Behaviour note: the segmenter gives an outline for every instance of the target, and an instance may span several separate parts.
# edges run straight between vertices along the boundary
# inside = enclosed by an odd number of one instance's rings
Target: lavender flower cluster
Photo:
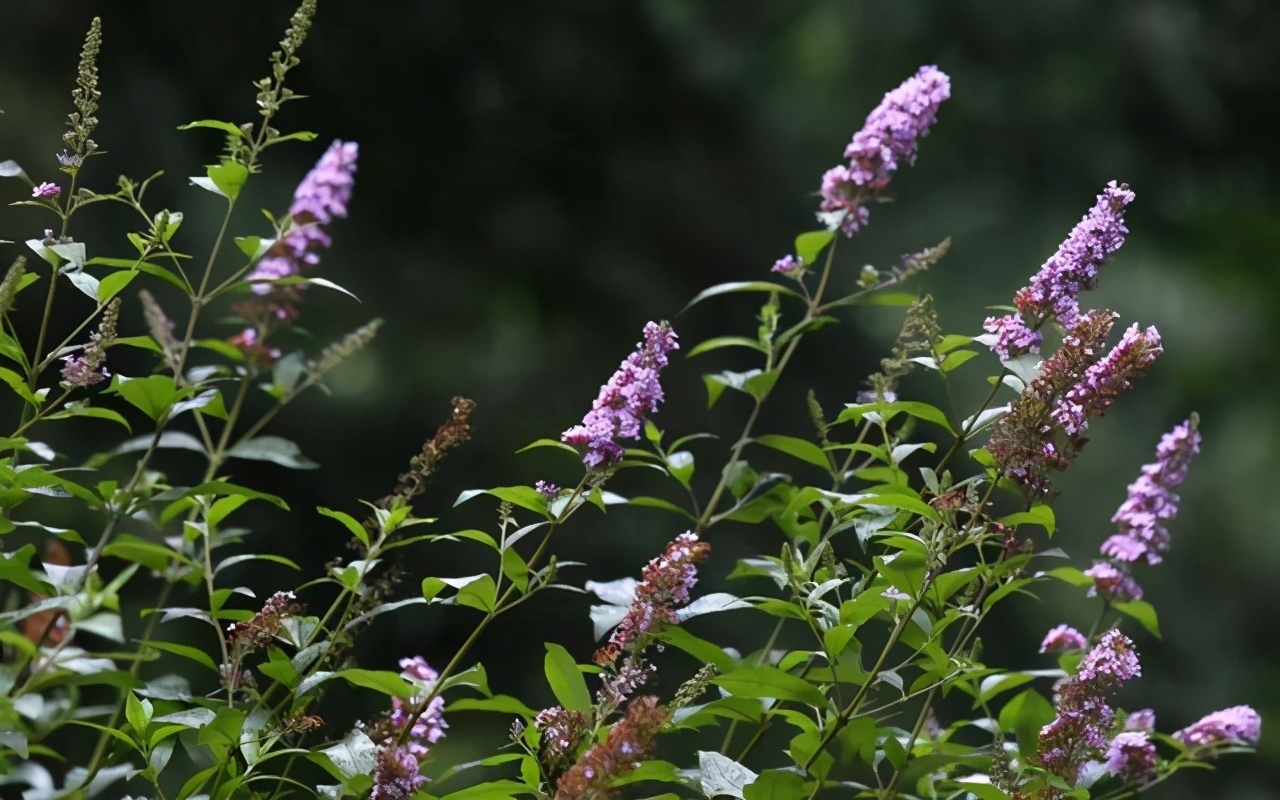
[[[1156,460],[1143,466],[1139,478],[1128,486],[1128,495],[1111,520],[1120,528],[1101,545],[1101,553],[1108,559],[1097,561],[1085,574],[1094,579],[1093,593],[1111,601],[1122,602],[1141,599],[1143,591],[1129,572],[1131,564],[1143,560],[1150,565],[1158,564],[1169,547],[1170,539],[1167,523],[1177,515],[1179,498],[1172,490],[1185,480],[1191,458],[1199,449],[1201,438],[1197,425],[1197,419],[1194,415],[1162,436],[1156,451]]]
[[[274,242],[247,277],[257,298],[237,305],[236,310],[252,324],[232,342],[248,354],[269,359],[271,355],[262,342],[275,327],[294,321],[298,315],[296,307],[303,285],[276,286],[272,281],[299,274],[316,266],[320,259],[319,251],[331,246],[331,238],[324,227],[337,218],[346,218],[353,189],[358,151],[357,143],[335,140],[296,188],[288,217],[288,226],[278,240]]]
[[[917,153],[918,139],[926,134],[934,122],[940,105],[950,97],[950,78],[934,66],[922,66],[916,74],[888,93],[867,118],[864,125],[853,137],[844,154],[850,164],[833,167],[823,175],[819,219],[851,236],[867,224],[869,213],[865,203],[889,185],[893,174],[901,163],[913,164]]]
[[[1142,674],[1133,642],[1115,629],[1105,632],[1099,642],[1083,659],[1076,675],[1059,689],[1055,719],[1040,730],[1037,759],[1042,767],[1071,784],[1075,782],[1084,763],[1098,754],[1109,745],[1108,732],[1115,720],[1115,714],[1106,701],[1108,694],[1121,684]]]
[[[429,754],[429,746],[436,743],[445,736],[448,726],[443,717],[444,699],[437,694],[425,708],[420,708],[423,698],[416,696],[406,700],[393,696],[390,720],[395,729],[402,730],[411,723],[407,743],[408,752],[420,762]],[[418,686],[425,692],[434,684],[439,674],[420,656],[400,660],[401,676]]]
[[[1136,197],[1127,185],[1110,181],[1099,196],[1095,205],[1072,230],[1056,251],[1032,278],[1029,284],[1015,294],[1014,301],[1019,313],[986,319],[983,327],[991,336],[985,338],[989,346],[1003,361],[1021,353],[1038,352],[1041,341],[1040,327],[1047,320],[1054,319],[1067,331],[1073,330],[1081,320],[1078,296],[1080,292],[1096,287],[1098,269],[1108,257],[1122,246],[1128,233],[1123,216],[1125,208]]]
[[[678,348],[678,337],[666,322],[660,323],[649,322],[644,329],[644,340],[637,344],[635,351],[625,359],[612,377],[602,386],[590,412],[585,415],[581,424],[564,431],[561,440],[576,447],[583,453],[583,462],[590,470],[612,465],[621,459],[623,451],[616,438],[636,439],[640,437],[646,417],[655,412],[664,395],[659,379],[661,371],[668,365],[668,353]]]
[[[443,717],[444,700],[438,694],[423,706],[426,694],[438,678],[438,673],[420,656],[400,660],[401,677],[418,687],[424,693],[407,699],[393,697],[391,710],[377,727],[374,737],[381,743],[374,770],[371,800],[401,800],[414,794],[427,780],[419,772],[420,763],[429,755],[430,747],[445,736],[448,726]]]

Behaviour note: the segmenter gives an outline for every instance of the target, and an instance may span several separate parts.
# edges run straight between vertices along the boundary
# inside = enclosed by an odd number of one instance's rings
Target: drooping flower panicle
[[[853,137],[844,154],[850,164],[836,166],[825,173],[822,180],[819,219],[851,236],[866,225],[869,215],[866,203],[887,187],[900,164],[914,164],[919,139],[926,134],[934,122],[941,103],[950,97],[950,78],[934,66],[922,66],[916,74],[888,93],[867,118],[865,124]]]
[[[613,464],[621,459],[623,451],[616,438],[635,439],[640,437],[646,417],[656,411],[664,395],[659,379],[661,370],[668,365],[668,353],[678,348],[678,337],[666,322],[659,323],[649,322],[644,329],[644,340],[637,344],[637,349],[625,359],[612,377],[602,386],[590,412],[585,415],[581,424],[570,428],[562,434],[561,440],[576,447],[583,453],[583,462],[590,470]]]

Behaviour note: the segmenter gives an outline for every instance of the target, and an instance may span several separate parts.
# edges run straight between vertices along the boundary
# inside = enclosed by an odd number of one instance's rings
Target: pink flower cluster
[[[901,163],[913,164],[917,153],[918,139],[926,134],[934,122],[940,105],[950,97],[950,78],[934,66],[922,66],[916,74],[888,93],[867,118],[863,127],[853,137],[844,154],[850,164],[833,167],[823,175],[819,218],[850,236],[865,226],[870,216],[865,203],[889,185],[893,174]]]
[[[640,438],[646,416],[655,412],[664,395],[659,379],[661,370],[668,365],[668,353],[678,348],[678,337],[668,324],[649,322],[644,329],[644,341],[637,344],[637,349],[625,359],[612,377],[602,386],[590,412],[585,415],[581,424],[564,431],[561,440],[576,447],[583,453],[583,462],[590,470],[613,464],[621,459],[623,451],[616,438]]]

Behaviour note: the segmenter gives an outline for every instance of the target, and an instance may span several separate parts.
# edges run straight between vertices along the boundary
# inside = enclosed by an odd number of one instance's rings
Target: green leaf
[[[126,694],[126,718],[140,738],[144,735],[153,713],[153,707],[149,700],[141,700],[131,691]]]
[[[496,603],[496,585],[492,576],[485,574],[463,586],[458,592],[455,598],[457,604],[473,608],[488,613],[494,610]]]
[[[939,367],[943,373],[948,373],[958,368],[980,354],[978,352],[970,350],[956,351],[946,356]]]
[[[130,562],[141,564],[151,570],[162,572],[175,560],[185,564],[191,563],[184,556],[163,544],[149,541],[127,533],[119,533],[102,551],[102,556],[117,557]]]
[[[507,779],[479,784],[450,793],[441,797],[440,800],[509,800],[517,794],[530,794],[534,791],[528,786],[522,783]]]
[[[343,512],[330,509],[323,507],[317,507],[317,511],[322,515],[336,520],[340,522],[351,532],[354,537],[367,547],[370,543],[367,532],[363,525],[350,515]]]
[[[486,494],[539,514],[543,516],[547,515],[546,499],[530,486],[510,486],[508,487],[497,487],[490,489],[475,489],[461,492],[454,504],[455,507],[481,494]]]
[[[805,781],[801,776],[793,772],[782,770],[766,770],[760,774],[754,782],[744,787],[742,796],[747,800],[799,800],[808,796]]]
[[[375,690],[389,696],[404,698],[412,697],[416,690],[415,686],[394,672],[379,670],[351,669],[344,669],[334,673],[331,677],[341,678],[356,686]]]
[[[696,518],[686,510],[672,502],[659,498],[648,496],[636,496],[628,499],[627,503],[628,505],[661,509],[678,514],[688,519],[696,521]]]
[[[45,420],[50,420],[77,417],[83,417],[105,419],[117,422],[131,432],[131,427],[125,418],[117,412],[110,409],[90,406],[82,402],[80,403],[69,403],[63,411],[56,412],[45,416]]]
[[[142,378],[129,378],[125,376],[117,376],[116,388],[122,398],[157,422],[165,418],[175,401],[182,397],[187,392],[177,388],[172,377],[167,375],[153,375]]]
[[[1043,727],[1054,719],[1055,713],[1053,705],[1034,689],[1028,689],[1012,698],[1002,709],[999,715],[999,722],[1002,730],[1015,732],[1020,752],[1025,758],[1034,755],[1038,745],[1038,734]]]
[[[807,265],[814,265],[822,251],[834,240],[835,230],[822,230],[803,233],[795,238],[795,255]]]
[[[576,449],[566,443],[556,440],[543,438],[523,447],[515,452],[522,453],[533,449],[545,447],[551,447],[564,450],[576,456],[580,455]]]
[[[867,413],[879,413],[886,421],[900,412],[938,425],[955,435],[944,413],[937,408],[926,403],[913,401],[899,401],[890,403],[849,404],[840,414],[836,420],[837,424],[849,421],[860,422]]]
[[[1013,526],[1024,524],[1033,524],[1043,527],[1050,535],[1056,531],[1056,522],[1054,510],[1048,505],[1037,501],[1026,511],[1013,513],[1001,519],[1002,524]]]
[[[98,299],[100,303],[107,303],[129,285],[139,273],[135,271],[119,271],[110,274],[100,280],[98,286]]]
[[[573,658],[564,647],[553,643],[546,643],[546,655],[544,659],[544,670],[549,684],[559,704],[567,710],[586,712],[592,707],[592,699],[584,678]]]
[[[315,469],[319,465],[302,455],[300,446],[290,440],[278,436],[264,435],[240,442],[228,452],[228,456],[249,460],[266,461],[294,469]]]
[[[149,640],[144,643],[146,647],[176,655],[203,665],[216,674],[219,670],[218,666],[208,654],[202,650],[191,646],[168,642],[161,640]]]
[[[237,126],[232,123],[218,120],[205,119],[195,121],[178,126],[178,130],[189,130],[199,128],[207,128],[220,130],[234,137],[241,138],[247,138],[247,134]]]
[[[1158,639],[1162,638],[1155,608],[1147,601],[1138,600],[1127,602],[1115,603],[1114,607],[1119,611],[1134,619],[1150,633]]]
[[[28,565],[31,559],[36,554],[36,547],[32,544],[27,544],[9,553],[0,552],[0,580],[6,580],[28,591],[38,594],[50,594],[55,593],[53,587],[35,577]]]
[[[768,353],[767,348],[763,347],[757,340],[745,337],[735,336],[723,336],[712,338],[704,341],[695,346],[687,352],[686,357],[691,358],[704,353],[727,347],[745,347],[763,353]]]
[[[28,387],[26,381],[14,371],[6,368],[0,368],[0,380],[9,385],[12,390],[21,398],[29,404],[38,408],[40,403]]]
[[[191,177],[190,182],[234,202],[248,177],[249,173],[246,167],[229,159],[223,159],[220,164],[208,166],[206,171],[207,178]]]
[[[732,293],[751,292],[768,292],[784,294],[797,297],[801,296],[798,292],[780,284],[767,281],[750,281],[746,282],[731,282],[719,284],[703,291],[696,296],[679,313],[686,311],[693,306],[711,297]]]
[[[829,472],[831,468],[830,461],[826,453],[817,445],[811,442],[794,437],[772,434],[762,435],[752,440],[757,444],[777,450],[819,467]]]
[[[713,678],[712,682],[736,696],[742,697],[771,698],[796,701],[819,708],[825,708],[827,704],[825,697],[817,688],[803,679],[775,667],[762,665],[741,667],[730,672]]]

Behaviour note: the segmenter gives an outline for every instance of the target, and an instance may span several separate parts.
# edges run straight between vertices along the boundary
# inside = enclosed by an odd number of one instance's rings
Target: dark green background
[[[952,254],[919,284],[936,296],[947,332],[978,333],[985,305],[1007,303],[1113,177],[1132,185],[1131,237],[1084,302],[1160,328],[1167,350],[1150,375],[1093,428],[1094,441],[1061,486],[1059,543],[1083,567],[1110,530],[1109,518],[1161,434],[1194,408],[1203,416],[1204,447],[1185,485],[1170,558],[1138,576],[1162,614],[1163,642],[1136,632],[1146,674],[1119,698],[1124,707],[1156,706],[1160,730],[1171,731],[1220,706],[1248,702],[1265,716],[1261,754],[1160,786],[1159,797],[1269,798],[1280,776],[1280,692],[1276,691],[1280,538],[1275,516],[1277,270],[1280,224],[1278,7],[1265,2],[1099,2],[666,2],[324,2],[292,87],[313,99],[286,107],[282,127],[319,131],[320,141],[273,150],[245,205],[283,211],[294,185],[333,136],[359,141],[362,153],[351,219],[334,225],[335,244],[318,273],[353,290],[364,304],[313,290],[301,320],[320,344],[376,315],[389,321],[375,347],[333,376],[334,396],[310,395],[274,426],[324,466],[308,474],[236,465],[236,477],[284,494],[299,508],[380,496],[459,392],[478,400],[474,442],[452,457],[419,510],[453,526],[490,523],[488,508],[447,510],[460,488],[577,477],[571,460],[512,452],[575,422],[648,319],[671,317],[706,284],[762,277],[797,232],[812,228],[813,190],[880,96],[927,62],[952,76],[953,92],[916,165],[895,179],[896,204],[873,207],[871,227],[840,249],[846,284],[864,262],[881,265],[951,235]],[[252,88],[292,9],[288,2],[94,3],[64,1],[0,5],[0,157],[18,159],[37,180],[51,180],[81,39],[93,13],[105,19],[99,142],[110,154],[91,163],[87,185],[108,191],[116,175],[167,170],[152,201],[187,213],[182,245],[202,253],[218,215],[216,199],[183,183],[217,152],[216,134],[173,130],[193,118],[253,119]],[[811,338],[775,401],[766,429],[804,435],[803,391],[812,385],[830,412],[851,399],[896,332],[897,312],[865,308]],[[541,699],[540,639],[555,636],[585,661],[591,647],[582,596],[546,595],[494,630],[486,656],[500,688]],[[680,527],[656,512],[616,512],[570,525],[562,552],[588,562],[576,580],[634,574]],[[371,631],[362,660],[374,667],[413,651],[441,663],[466,630],[467,610],[405,614]],[[674,363],[660,425],[675,434],[707,429],[734,436],[744,403],[729,396],[708,416],[698,373],[747,363],[710,357]],[[1065,593],[1050,592],[1050,605],[1020,599],[987,653],[1016,668],[1049,666],[1033,652],[1044,629],[1062,618],[1087,627],[1090,610],[1055,611]],[[302,514],[258,519],[270,549],[318,564],[342,551],[336,527]],[[752,332],[751,305],[729,300],[673,319],[687,345],[713,334]],[[92,255],[125,255],[123,212],[97,205],[75,222]],[[725,530],[715,532],[712,573],[724,574],[738,555],[779,546],[775,533]],[[474,550],[454,546],[407,565],[438,574],[475,573]],[[29,210],[2,208],[0,236],[27,239],[47,223]],[[698,450],[704,478],[715,473],[723,449]],[[265,235],[265,223],[250,209],[235,232]],[[655,491],[645,477],[623,475],[617,491]],[[976,364],[968,370],[970,403],[983,389]],[[689,664],[680,661],[660,688],[669,692]],[[162,464],[178,475],[195,465],[178,460]],[[19,199],[18,184],[6,184],[0,198]],[[96,443],[60,441],[72,453]]]

